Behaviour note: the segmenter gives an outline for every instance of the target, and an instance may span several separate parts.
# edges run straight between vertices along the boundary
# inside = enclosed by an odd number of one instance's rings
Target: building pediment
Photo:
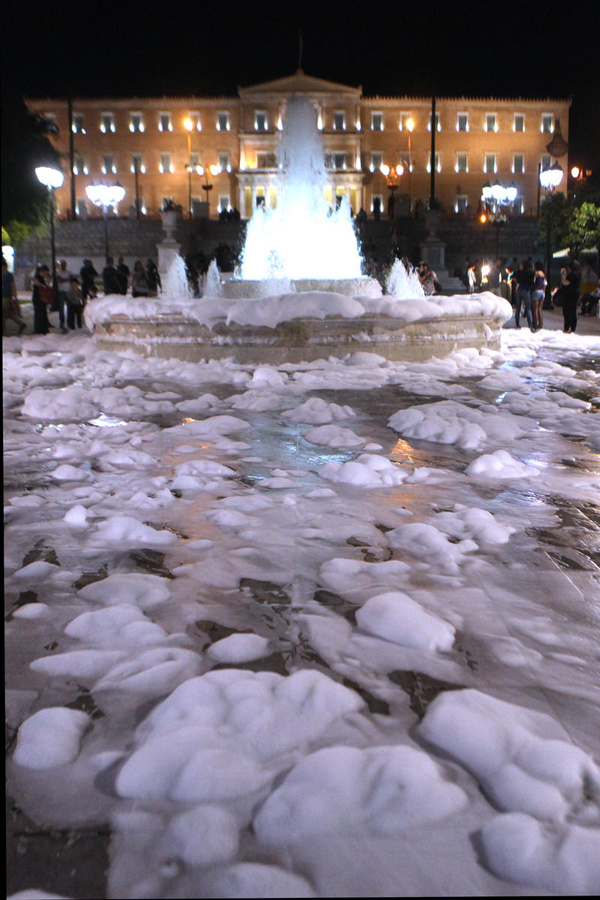
[[[297,69],[294,74],[282,78],[245,87],[238,87],[239,96],[243,100],[258,96],[283,94],[286,96],[293,93],[302,93],[311,95],[320,94],[342,94],[351,95],[356,99],[360,98],[362,91],[361,86],[355,87],[309,76],[301,69]]]

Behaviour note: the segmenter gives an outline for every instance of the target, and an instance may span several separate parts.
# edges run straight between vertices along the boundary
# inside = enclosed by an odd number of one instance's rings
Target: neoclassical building
[[[474,214],[486,183],[517,187],[513,212],[535,216],[539,199],[539,173],[567,150],[559,135],[568,141],[569,99],[515,99],[463,97],[436,97],[434,123],[432,98],[407,96],[363,96],[362,89],[315,78],[299,70],[294,75],[239,89],[237,96],[94,99],[27,99],[29,109],[48,118],[54,127],[52,139],[63,156],[66,179],[56,198],[58,215],[70,216],[74,197],[77,216],[100,214],[86,198],[86,185],[96,181],[120,182],[127,192],[118,213],[154,216],[167,198],[180,205],[185,212],[215,217],[225,210],[238,209],[243,219],[250,217],[257,204],[274,205],[277,201],[277,148],[285,114],[286,98],[293,93],[307,94],[314,103],[324,141],[329,184],[326,192],[331,202],[346,196],[355,215],[362,208],[370,215],[378,209],[385,214],[392,193],[397,213],[405,213],[430,196],[432,164],[435,168],[435,193],[446,213]],[[436,128],[433,160],[431,127]],[[567,170],[565,154],[560,163]]]

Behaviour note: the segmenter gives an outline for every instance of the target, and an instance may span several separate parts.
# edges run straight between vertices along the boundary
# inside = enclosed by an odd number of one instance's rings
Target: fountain
[[[362,263],[348,203],[345,199],[334,211],[326,199],[327,174],[323,138],[317,127],[317,109],[306,95],[292,95],[287,99],[285,119],[278,155],[279,174],[276,206],[268,209],[258,208],[249,223],[242,257],[240,277],[229,282],[225,287],[225,296],[234,298],[264,295],[265,283],[275,282],[274,286],[280,294],[280,282],[287,279],[296,291],[326,290],[348,295],[380,296],[381,288],[377,281],[362,276]]]
[[[386,294],[399,300],[410,299],[424,299],[425,295],[416,269],[412,265],[409,272],[401,259],[396,259],[391,269],[386,286]]]
[[[192,296],[189,285],[185,263],[181,256],[177,254],[173,258],[171,263],[165,276],[162,280],[162,289],[161,296],[168,300],[183,299],[188,299]]]
[[[500,347],[500,330],[512,311],[509,303],[491,294],[424,297],[417,275],[398,260],[392,268],[384,297],[378,281],[361,276],[361,258],[347,203],[332,211],[325,198],[326,174],[323,141],[317,127],[316,111],[309,97],[291,94],[288,101],[278,160],[280,176],[277,206],[269,209],[258,209],[250,220],[239,273],[222,284],[215,262],[204,280],[202,300],[190,298],[183,260],[177,255],[170,263],[163,293],[158,300],[96,301],[86,307],[85,318],[99,346],[111,350],[132,349],[144,354],[193,360],[234,357],[241,363],[297,363],[362,351],[376,353],[390,360],[412,360],[445,355],[461,347]]]

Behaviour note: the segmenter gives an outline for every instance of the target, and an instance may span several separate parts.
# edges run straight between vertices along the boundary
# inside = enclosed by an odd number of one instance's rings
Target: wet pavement
[[[553,585],[554,605],[544,613],[561,620],[563,604],[593,583],[600,591],[600,516],[596,507],[582,498],[567,498],[541,491],[537,494],[516,486],[500,490],[485,485],[433,486],[422,484],[414,507],[448,509],[457,501],[500,509],[521,508],[530,519],[524,549],[511,549],[511,563],[522,558],[524,569],[519,575],[522,586],[539,592],[539,581]],[[201,619],[187,632],[198,648],[237,631],[250,630],[272,639],[273,655],[243,668],[287,674],[293,668],[309,667],[319,669],[360,693],[372,714],[389,715],[389,684],[409,698],[410,710],[420,719],[438,692],[463,687],[420,671],[390,671],[385,691],[379,691],[377,678],[371,684],[336,672],[303,634],[290,642],[290,633],[298,624],[290,594],[273,582],[244,578],[239,589],[245,600],[242,611],[231,611],[229,625]],[[107,894],[105,875],[108,866],[109,828],[52,828],[31,820],[9,796],[7,803],[7,894],[35,886],[72,898],[104,898]],[[427,401],[391,384],[377,390],[377,404],[373,405],[373,390],[319,390],[318,395],[329,402],[350,406],[358,413],[352,424],[355,431],[382,445],[384,452],[397,462],[461,472],[470,456],[453,447],[421,441],[404,442],[386,426],[389,416],[400,409]],[[272,476],[274,467],[302,470],[303,488],[322,485],[317,472],[328,461],[354,458],[355,451],[317,447],[301,441],[299,431],[291,422],[283,426],[270,415],[253,414],[252,456],[236,463],[237,477],[242,484],[258,488],[263,480]],[[506,677],[506,668],[497,665],[480,639],[466,633],[456,640],[456,661],[465,671],[465,685],[474,677],[489,685]],[[38,462],[12,468],[10,453],[6,462],[6,489],[13,493],[44,482],[45,472]],[[14,687],[14,672],[51,648],[52,633],[44,646],[8,647],[7,680]],[[310,588],[311,599],[353,622],[354,605],[332,591]],[[171,523],[193,540],[204,537],[201,502]],[[130,556],[139,570],[173,577],[161,553],[140,551]],[[387,512],[407,501],[404,488],[378,494],[380,516],[375,526],[385,533]],[[497,570],[485,573],[487,593],[502,599],[507,560],[500,553],[492,563]],[[549,681],[541,686],[532,679],[528,690],[545,693],[548,706],[562,719],[561,707],[569,699]],[[51,542],[37,541],[24,554],[23,565],[38,559],[56,563],[56,551]],[[384,549],[364,540],[361,535],[352,535],[344,542],[360,551],[366,561],[384,559]],[[81,690],[65,705],[103,716],[92,697]],[[536,517],[536,504],[555,508],[561,521],[560,530],[545,527],[544,516]],[[6,751],[12,750],[20,711],[7,708]],[[25,592],[8,596],[7,622],[19,606],[36,600]],[[579,317],[579,334],[600,334],[600,318]],[[544,311],[544,328],[562,331],[562,314],[558,311]],[[299,569],[314,568],[314,559],[332,553],[322,548],[306,550],[308,561],[297,560]],[[577,471],[592,463],[584,455],[574,454],[563,461]],[[585,737],[586,699],[583,692],[575,701],[581,712],[576,718]],[[205,383],[202,389],[230,397],[236,389]],[[338,488],[340,499],[355,502],[355,492]],[[60,547],[60,562],[68,567],[69,547]],[[91,570],[86,576],[90,581],[104,576]],[[164,418],[161,427],[172,426],[177,419]],[[507,635],[516,626],[506,618]],[[503,616],[501,605],[489,615]],[[523,682],[515,676],[515,685],[523,690]],[[19,689],[33,690],[26,682]]]

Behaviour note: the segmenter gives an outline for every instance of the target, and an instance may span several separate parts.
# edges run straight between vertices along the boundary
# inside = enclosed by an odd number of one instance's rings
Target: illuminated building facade
[[[475,215],[485,183],[517,187],[517,196],[511,212],[536,215],[539,193],[539,172],[557,160],[546,148],[559,131],[567,142],[570,100],[437,97],[433,124],[431,97],[363,97],[361,89],[311,77],[299,70],[292,76],[240,89],[237,96],[94,99],[73,99],[71,106],[71,142],[69,132],[69,108],[66,99],[27,99],[28,108],[47,117],[56,127],[52,139],[63,156],[66,179],[56,195],[59,215],[71,215],[72,181],[68,174],[72,154],[77,216],[98,215],[86,198],[86,185],[98,181],[121,182],[127,193],[118,213],[155,216],[166,199],[180,205],[185,213],[215,216],[235,208],[247,219],[258,204],[277,204],[277,149],[287,96],[291,93],[309,94],[318,111],[318,126],[323,132],[329,178],[328,194],[332,204],[337,196],[347,198],[355,215],[362,208],[370,215],[378,209],[385,215],[390,193],[394,193],[397,214],[407,213],[430,196],[431,166],[435,165],[435,193],[446,214]],[[431,159],[431,127],[435,127],[435,159]]]

